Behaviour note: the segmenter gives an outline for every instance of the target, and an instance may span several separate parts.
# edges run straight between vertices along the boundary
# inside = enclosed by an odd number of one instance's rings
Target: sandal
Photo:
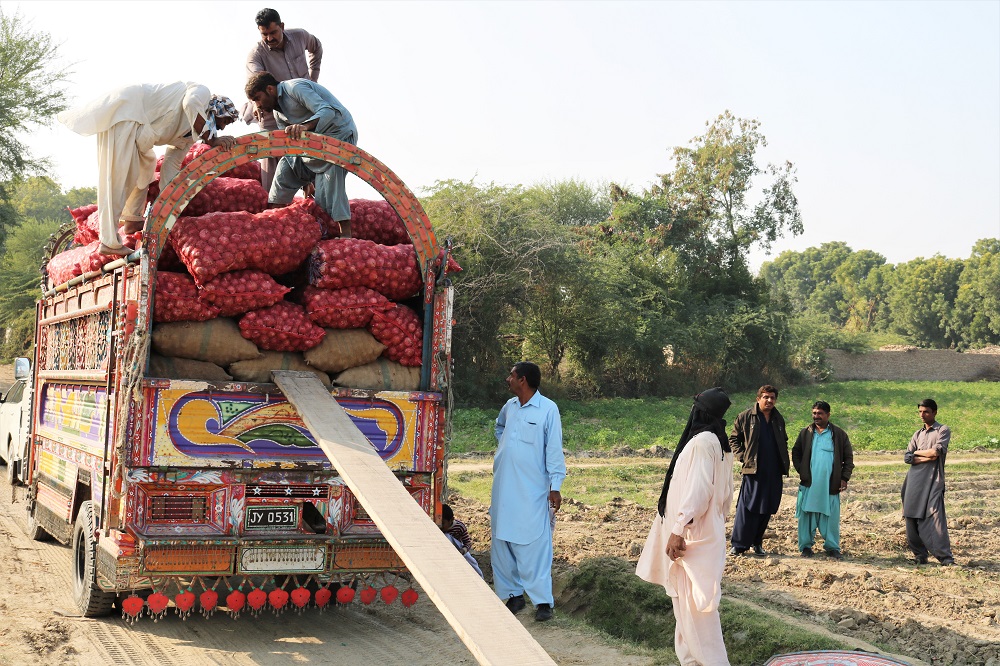
[[[126,256],[132,253],[134,251],[124,246],[116,247],[118,248],[111,247],[101,242],[99,250],[99,254],[108,255]]]

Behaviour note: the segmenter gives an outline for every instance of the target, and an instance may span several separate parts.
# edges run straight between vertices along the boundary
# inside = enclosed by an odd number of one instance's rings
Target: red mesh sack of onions
[[[313,322],[324,328],[343,329],[355,329],[364,327],[370,322],[374,312],[390,309],[394,306],[386,297],[371,289],[364,287],[352,287],[334,290],[324,289],[309,286],[304,290],[303,304],[308,315]]]
[[[76,231],[74,235],[74,242],[80,245],[86,245],[98,239],[100,226],[96,203],[69,211],[76,224]]]
[[[96,240],[83,247],[86,251],[79,256],[79,260],[81,273],[86,273],[98,270],[107,264],[121,258],[119,255],[106,255],[100,253],[100,241]],[[122,233],[121,228],[119,228],[119,233],[124,247],[134,250],[136,248],[141,237],[141,232],[137,232],[127,235]]]
[[[157,262],[157,269],[161,271],[182,272],[186,271],[185,267],[168,237],[161,251],[160,256]]]
[[[245,164],[239,165],[228,169],[223,172],[225,177],[243,179],[255,180],[259,181],[261,177],[261,167],[256,161],[252,161]],[[213,149],[207,144],[201,142],[197,142],[189,149],[187,154],[182,161],[182,167],[187,166],[193,159]]]
[[[154,202],[159,195],[160,191],[160,182],[159,184],[160,177],[159,173],[156,173],[153,182],[150,183],[147,189],[147,199],[146,197],[147,204]]]
[[[244,338],[251,340],[262,350],[281,351],[305,351],[319,345],[325,335],[325,330],[310,321],[303,307],[286,301],[282,301],[270,307],[249,312],[240,319],[239,327]]]
[[[387,348],[382,355],[405,366],[416,367],[421,366],[423,332],[419,318],[413,310],[397,303],[394,308],[386,311],[378,311],[373,313],[372,319],[367,328],[372,335]]]
[[[342,230],[339,222],[336,221],[317,204],[314,209],[313,213],[321,226],[323,239],[336,238],[340,236]],[[296,203],[302,202],[304,198],[296,196],[293,201]]]
[[[311,284],[318,287],[332,289],[363,286],[374,289],[391,300],[402,300],[418,294],[423,286],[412,245],[383,246],[367,240],[352,239],[335,239],[319,242],[310,258],[309,272]]]
[[[116,255],[104,255],[100,253],[100,240],[95,240],[87,244],[76,247],[58,254],[49,261],[46,267],[46,271],[53,284],[61,284],[83,273],[97,270],[120,257]],[[121,237],[126,248],[134,249],[141,235],[141,231],[134,234]]]
[[[213,319],[220,315],[220,309],[210,303],[203,301],[199,296],[199,292],[192,278],[186,274],[167,272],[158,272],[155,292],[153,322],[202,321]]]
[[[222,274],[205,284],[198,294],[200,299],[220,309],[220,316],[229,317],[276,304],[292,289],[278,284],[269,274],[255,270],[239,270]]]
[[[272,275],[280,275],[292,271],[304,262],[320,238],[321,230],[312,212],[317,206],[313,200],[303,200],[282,208],[267,210],[255,215],[243,211],[209,213],[202,216],[180,218],[169,234],[171,243],[198,285],[203,285],[222,273],[244,269],[256,269]]]
[[[351,234],[352,238],[368,240],[385,245],[409,244],[411,241],[403,221],[392,208],[389,203],[383,200],[367,200],[359,199],[350,201],[351,219]]]
[[[47,264],[46,269],[49,278],[54,285],[62,284],[73,278],[81,274],[80,261],[81,256],[87,252],[87,246],[81,246],[55,255]]]
[[[261,174],[261,170],[260,166],[257,162],[253,161],[242,165],[232,167],[223,172],[226,177],[243,179],[260,180]],[[212,149],[210,145],[200,142],[196,142],[190,147],[181,164],[181,168],[185,167],[196,158]],[[155,171],[159,173],[164,158],[161,156],[157,161]]]
[[[91,204],[72,209],[68,209],[72,218],[78,225],[89,217],[93,213],[97,211],[97,204]]]
[[[186,216],[199,216],[211,212],[222,212],[243,211],[254,213],[266,210],[268,202],[268,195],[259,181],[224,177],[219,177],[208,183],[187,205],[181,215]]]

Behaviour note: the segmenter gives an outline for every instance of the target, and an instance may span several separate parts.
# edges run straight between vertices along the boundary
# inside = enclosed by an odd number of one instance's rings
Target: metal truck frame
[[[53,287],[43,281],[43,298],[37,303],[31,442],[25,467],[28,490],[27,530],[35,540],[51,536],[72,547],[74,600],[84,617],[101,616],[116,606],[131,620],[146,612],[156,618],[172,607],[181,615],[225,609],[234,614],[284,608],[374,599],[377,584],[389,589],[406,570],[320,448],[299,415],[275,384],[167,379],[147,376],[157,261],[169,231],[186,205],[206,184],[230,168],[266,157],[298,155],[320,158],[347,169],[377,190],[405,222],[426,281],[423,296],[424,341],[420,390],[402,393],[333,387],[332,394],[418,504],[438,523],[445,480],[445,446],[451,406],[449,398],[453,290],[444,274],[449,246],[438,242],[418,200],[389,168],[359,148],[312,132],[295,141],[280,131],[239,136],[233,151],[212,150],[192,161],[161,193],[148,212],[141,249],[98,270]],[[399,598],[409,606],[417,595],[408,589]],[[52,253],[66,249],[66,233]]]

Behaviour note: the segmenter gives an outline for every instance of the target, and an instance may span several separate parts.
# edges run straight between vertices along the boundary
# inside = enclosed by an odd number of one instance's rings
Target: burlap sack
[[[180,322],[162,323],[154,325],[152,335],[152,349],[163,356],[201,360],[225,367],[239,361],[259,358],[260,353],[255,344],[242,336],[235,320],[226,318],[218,318],[202,322]]]
[[[336,376],[335,384],[346,387],[390,391],[410,391],[419,389],[421,367],[406,367],[385,358],[380,358],[376,361],[362,366],[349,369]]]
[[[158,378],[215,381],[223,381],[232,380],[231,376],[221,367],[213,363],[189,359],[165,357],[157,354],[150,354],[149,376]]]
[[[307,371],[315,374],[326,387],[331,384],[330,378],[327,374],[307,365],[301,352],[283,352],[263,351],[260,358],[236,362],[229,366],[228,370],[236,380],[260,383],[269,383],[274,382],[270,371],[275,370]]]
[[[322,342],[317,346],[303,353],[307,364],[328,373],[335,373],[370,363],[379,358],[386,347],[375,339],[373,335],[364,329],[326,329],[326,334]]]

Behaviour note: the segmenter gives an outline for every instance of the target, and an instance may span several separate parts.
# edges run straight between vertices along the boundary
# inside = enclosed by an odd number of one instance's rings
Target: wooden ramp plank
[[[274,381],[302,417],[306,426],[383,535],[480,664],[489,665],[552,665],[556,664],[479,576],[406,490],[342,408],[311,372],[273,371]]]

